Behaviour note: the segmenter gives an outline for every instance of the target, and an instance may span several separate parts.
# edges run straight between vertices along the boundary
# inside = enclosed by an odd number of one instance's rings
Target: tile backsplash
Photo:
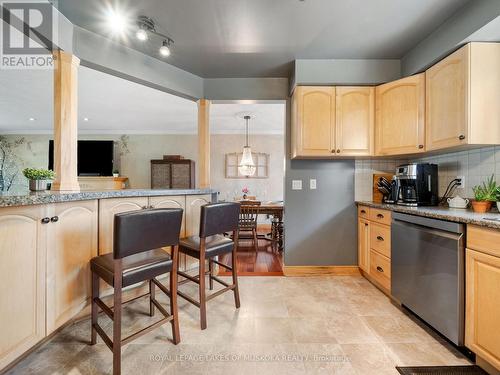
[[[463,151],[412,159],[382,160],[377,159],[363,160],[356,160],[355,165],[355,196],[356,200],[372,200],[372,174],[378,171],[394,173],[395,167],[400,164],[408,162],[425,162],[438,164],[439,176],[439,195],[443,195],[450,181],[459,176],[465,177],[465,187],[456,189],[454,195],[460,194],[463,197],[473,197],[472,187],[480,184],[490,176],[494,174],[498,183],[500,183],[500,146],[493,146],[466,151]]]

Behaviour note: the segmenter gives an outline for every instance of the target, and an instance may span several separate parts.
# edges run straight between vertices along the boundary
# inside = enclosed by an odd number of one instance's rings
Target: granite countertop
[[[33,192],[28,191],[6,192],[0,192],[0,207],[4,207],[23,206],[41,204],[66,202],[88,200],[112,198],[129,197],[169,196],[178,195],[192,195],[213,194],[217,193],[217,190],[211,189],[125,189],[121,190],[86,191],[76,192],[59,192],[55,191]]]
[[[495,209],[487,213],[476,213],[469,209],[462,209],[450,208],[446,206],[418,207],[412,207],[390,204],[378,203],[367,201],[356,201],[356,204],[409,214],[462,223],[479,225],[495,229],[500,229],[500,213]]]

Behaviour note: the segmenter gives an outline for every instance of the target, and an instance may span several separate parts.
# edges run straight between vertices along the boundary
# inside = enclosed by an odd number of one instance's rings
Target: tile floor
[[[208,302],[208,328],[204,331],[199,330],[198,309],[179,298],[181,342],[178,346],[172,345],[170,325],[165,325],[123,348],[122,364],[123,374],[243,374],[357,374],[396,374],[395,365],[459,365],[469,363],[463,356],[440,338],[394,306],[382,293],[361,277],[286,278],[282,277],[240,277],[242,308],[235,310],[232,292]],[[52,375],[107,374],[111,372],[112,355],[100,338],[96,346],[86,345],[90,337],[89,319],[67,327],[52,339],[13,368],[8,374],[42,374]],[[124,336],[135,330],[149,321],[147,299],[126,306],[124,316]],[[111,333],[111,321],[103,314],[99,322]],[[182,289],[194,294],[197,290],[184,284]]]

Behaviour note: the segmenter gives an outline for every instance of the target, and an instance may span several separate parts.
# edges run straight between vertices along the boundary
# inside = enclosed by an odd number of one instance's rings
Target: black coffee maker
[[[424,163],[414,163],[397,166],[395,178],[398,185],[397,204],[409,206],[431,206],[438,205],[439,201],[438,192],[438,167],[436,164]]]

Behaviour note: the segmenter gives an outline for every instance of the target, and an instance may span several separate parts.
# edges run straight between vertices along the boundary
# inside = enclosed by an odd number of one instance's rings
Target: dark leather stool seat
[[[233,250],[234,244],[232,240],[222,235],[214,235],[206,238],[206,243],[205,256],[210,258],[230,252]],[[200,259],[200,255],[201,243],[199,236],[191,236],[180,240],[179,245],[182,249],[181,251],[194,258]]]
[[[199,235],[190,237],[180,240],[178,251],[199,260],[198,275],[191,275],[186,272],[178,271],[177,274],[185,278],[178,285],[191,281],[198,284],[199,300],[197,301],[189,295],[179,290],[177,291],[178,295],[194,305],[200,308],[200,323],[201,329],[206,329],[207,325],[206,308],[206,302],[228,291],[233,291],[234,295],[236,308],[240,308],[240,302],[238,286],[236,263],[236,253],[238,245],[238,222],[240,211],[240,203],[226,202],[222,203],[213,203],[201,206]],[[214,275],[214,264],[218,265],[232,271],[232,285]],[[209,289],[213,291],[213,282],[215,281],[225,287],[207,296],[205,288],[205,279],[208,274]],[[220,263],[216,258],[223,253],[232,253],[232,266]],[[233,240],[221,234],[228,232],[233,232]],[[208,273],[206,269],[206,261],[208,261]]]
[[[161,249],[156,249],[136,254],[123,258],[122,265],[122,287],[126,287],[145,280],[150,280],[160,275],[171,272],[173,266],[173,262],[169,254]],[[91,261],[91,270],[99,275],[105,281],[110,285],[114,287],[114,261],[113,254],[111,253],[95,257]]]

